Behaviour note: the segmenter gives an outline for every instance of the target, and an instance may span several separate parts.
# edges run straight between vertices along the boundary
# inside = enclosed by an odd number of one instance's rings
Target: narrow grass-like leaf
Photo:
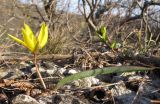
[[[100,74],[104,74],[117,73],[127,72],[136,71],[140,71],[153,70],[153,68],[140,67],[132,66],[122,66],[118,67],[108,67],[100,69],[91,70],[78,73],[64,78],[57,84],[56,89],[58,89],[64,85],[75,80],[76,80],[92,76],[95,76]]]

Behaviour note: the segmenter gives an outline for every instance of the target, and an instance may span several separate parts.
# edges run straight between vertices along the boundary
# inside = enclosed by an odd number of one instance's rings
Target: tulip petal
[[[26,30],[25,32],[25,29],[22,28],[22,32],[24,41],[27,46],[27,47],[32,53],[34,50],[36,45],[33,40],[32,41],[28,34]]]
[[[24,24],[24,29],[26,32],[28,36],[29,34],[29,36],[32,40],[34,36],[33,32],[29,26],[25,23]]]
[[[45,23],[43,23],[41,27],[41,28],[38,38],[39,43],[39,47],[40,49],[44,47],[46,45],[48,38],[48,25],[47,27]]]
[[[8,34],[8,36],[17,42],[21,44],[26,47],[25,41],[24,43],[22,40],[21,40],[17,38],[12,35]]]
[[[36,38],[34,34],[29,25],[28,25],[24,23],[25,30],[27,34],[27,36],[28,34],[30,38],[34,43],[35,45],[36,43]]]

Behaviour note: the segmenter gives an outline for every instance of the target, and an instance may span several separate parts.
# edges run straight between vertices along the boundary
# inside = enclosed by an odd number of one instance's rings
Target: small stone
[[[58,68],[58,74],[59,72],[62,76],[63,74],[66,70],[65,68],[60,68],[59,70]]]
[[[135,72],[125,72],[119,75],[125,77],[129,76],[133,76],[137,73]]]
[[[160,93],[157,91],[155,90],[158,90],[158,87],[156,87],[149,83],[145,83],[143,86],[143,90],[142,95],[143,95],[149,98],[153,98],[157,99],[160,98]],[[155,91],[154,93],[150,93],[154,91]]]
[[[136,75],[138,76],[132,76],[128,78],[128,81],[138,80],[142,79],[142,76],[140,76]]]
[[[6,70],[0,69],[0,74],[1,72],[0,77],[0,79],[8,78],[12,76],[14,74],[8,70],[4,71]]]
[[[24,61],[23,61],[21,62],[20,63],[21,68],[23,68],[31,66],[32,65]],[[30,63],[34,64],[31,62],[30,62]]]
[[[42,72],[46,71],[45,70],[44,68],[40,67],[39,66],[39,71]],[[31,69],[32,73],[35,73],[36,71],[36,67],[34,67]]]
[[[56,71],[57,70],[46,70],[46,73],[50,74],[48,75],[53,75]]]
[[[113,77],[111,81],[112,83],[116,83],[120,81],[124,80],[124,77],[120,76],[113,76]]]
[[[99,83],[99,79],[98,79],[94,77],[88,77],[89,81],[90,80],[92,85],[98,85]]]
[[[122,63],[117,63],[116,66],[122,66]]]
[[[112,78],[112,75],[107,74],[103,74],[101,75],[97,75],[96,78],[103,82],[108,82],[106,83],[111,82]]]
[[[136,93],[132,91],[128,89],[127,89],[123,81],[119,81],[119,84],[116,84],[114,88],[111,89],[112,94],[115,100],[116,104],[131,104],[136,94],[134,94]]]
[[[131,104],[134,99],[134,98],[136,94],[133,92],[132,93],[121,96],[116,96],[115,99],[115,103],[118,104]]]
[[[133,91],[127,89],[124,82],[122,81],[120,81],[119,84],[115,85],[115,87],[111,89],[111,91],[114,97],[115,96],[120,96],[129,94]]]
[[[21,77],[23,74],[24,76],[24,73],[17,69],[14,69],[14,71],[6,71],[6,73],[1,73],[0,77],[3,76],[2,78],[5,79],[15,79]]]
[[[32,97],[36,97],[38,95],[42,93],[43,92],[39,89],[32,89],[30,93]]]
[[[79,72],[73,69],[72,69],[68,71],[68,74],[75,74]]]
[[[73,85],[77,87],[82,87],[86,88],[87,87],[91,87],[93,85],[98,85],[99,83],[99,79],[98,79],[94,77],[87,77],[89,78],[80,79],[73,82]]]
[[[5,94],[1,93],[0,94],[0,104],[8,104],[8,98]]]
[[[53,104],[52,101],[52,96],[42,96],[37,100],[41,103],[39,104]]]
[[[27,95],[21,94],[17,96],[12,100],[12,104],[41,104],[33,98]]]
[[[58,65],[55,64],[55,63],[48,61],[44,62],[46,61],[41,61],[40,64],[40,66],[46,69],[58,70],[56,69],[59,68]]]
[[[79,99],[76,99],[74,98],[71,103],[72,104],[80,104],[80,103]]]
[[[70,94],[69,95],[67,94],[56,94],[58,95],[48,96],[41,96],[38,98],[37,99],[40,103],[41,104],[89,104],[87,100],[85,99],[81,100],[83,99],[77,98],[77,97]]]
[[[64,71],[63,74],[64,75],[66,76],[75,74],[81,71],[78,70],[76,69],[68,69]]]

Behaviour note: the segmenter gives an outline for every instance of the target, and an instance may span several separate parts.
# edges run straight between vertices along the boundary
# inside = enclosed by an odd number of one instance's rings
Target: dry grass
[[[68,31],[68,30],[62,27],[58,27],[60,28],[53,29],[55,30],[51,32],[50,31],[49,40],[46,47],[43,49],[43,52],[47,53],[62,54],[67,54],[71,53],[72,50],[74,46],[74,42],[71,35]]]

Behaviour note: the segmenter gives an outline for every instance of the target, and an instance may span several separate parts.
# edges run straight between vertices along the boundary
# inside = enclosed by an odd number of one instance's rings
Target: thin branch
[[[34,56],[29,55],[31,56],[25,56],[11,55],[4,55],[6,54],[0,56],[0,61],[26,61],[33,60],[32,56],[33,57]],[[37,56],[37,60],[57,60],[68,59],[72,58],[72,55],[67,55],[53,54],[49,54],[47,55],[43,55]]]
[[[141,13],[140,14],[133,17],[125,18],[120,24],[120,26],[130,21],[138,19],[142,19],[145,11],[146,11],[149,6],[154,6],[152,5],[160,6],[160,3],[152,2],[147,2],[149,1],[145,2],[143,7],[141,7],[139,6],[141,10]]]

